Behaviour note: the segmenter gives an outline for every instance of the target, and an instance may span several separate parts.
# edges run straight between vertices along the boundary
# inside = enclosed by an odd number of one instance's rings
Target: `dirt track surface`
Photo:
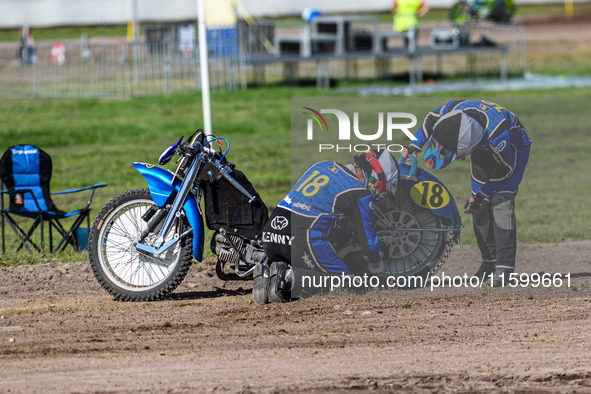
[[[375,391],[399,390],[404,392],[467,391],[555,392],[562,391],[591,392],[591,358],[589,354],[591,310],[591,241],[541,245],[521,245],[517,256],[521,273],[572,273],[571,287],[493,289],[485,287],[380,291],[370,296],[315,297],[290,303],[255,306],[250,299],[251,282],[223,282],[215,277],[212,262],[195,264],[180,287],[169,300],[147,303],[114,302],[94,279],[87,262],[64,264],[54,263],[0,269],[0,392],[193,392],[197,391],[256,392],[286,392],[303,390],[310,392]],[[479,258],[475,247],[455,248],[443,271],[450,276],[473,272]]]
[[[573,64],[585,64],[585,60],[591,56],[591,14],[576,15],[573,19],[538,17],[517,21],[524,24],[527,43],[528,65],[529,71],[547,70],[547,67],[562,70],[561,72],[567,72]]]
[[[591,40],[591,15],[577,15],[571,19],[551,17],[531,17],[523,19],[517,18],[515,22],[523,24],[525,28],[528,41],[552,41],[557,40],[580,41],[587,41]]]

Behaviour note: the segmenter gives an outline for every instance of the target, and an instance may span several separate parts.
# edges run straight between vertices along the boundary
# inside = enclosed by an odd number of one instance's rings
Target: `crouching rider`
[[[345,165],[330,161],[322,161],[311,166],[296,183],[294,187],[273,211],[263,230],[262,238],[268,264],[261,264],[255,269],[254,278],[253,298],[255,303],[280,302],[291,299],[292,291],[297,283],[296,279],[305,275],[349,275],[367,272],[368,264],[379,264],[382,257],[382,245],[374,229],[373,200],[395,192],[399,174],[397,163],[387,150],[373,150],[354,157],[354,163]],[[343,259],[338,252],[349,245],[355,245],[360,251],[358,259]],[[300,289],[312,293],[315,289]]]

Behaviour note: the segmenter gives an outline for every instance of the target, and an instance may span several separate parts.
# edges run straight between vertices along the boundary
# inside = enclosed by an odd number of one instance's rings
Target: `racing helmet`
[[[424,159],[428,168],[437,169],[443,169],[453,161],[466,156],[473,152],[482,140],[485,134],[486,120],[486,115],[476,110],[472,111],[466,110],[454,110],[442,116],[434,125],[432,135],[429,139],[424,155]]]
[[[385,195],[386,192],[395,193],[399,177],[399,169],[396,161],[387,149],[382,149],[370,150],[360,155],[355,156],[355,166],[361,168],[365,173],[365,187],[369,189],[372,193],[381,196]]]
[[[427,147],[424,153],[424,157],[425,163],[428,168],[435,169],[440,169],[444,168],[456,158],[456,154],[446,149],[437,141],[431,136],[427,143]]]

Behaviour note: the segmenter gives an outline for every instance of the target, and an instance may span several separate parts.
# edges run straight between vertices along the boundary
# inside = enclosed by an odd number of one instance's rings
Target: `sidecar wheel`
[[[134,189],[119,194],[103,207],[94,222],[90,233],[88,250],[91,267],[96,278],[103,288],[117,300],[126,301],[149,301],[161,299],[167,296],[182,282],[192,264],[192,237],[186,237],[160,256],[155,256],[140,252],[135,245],[148,225],[141,217],[154,204],[148,189]],[[188,225],[183,219],[180,224],[175,225],[166,238],[166,241],[172,240],[175,234],[182,231]],[[143,243],[153,243],[160,228],[160,226],[147,236]]]

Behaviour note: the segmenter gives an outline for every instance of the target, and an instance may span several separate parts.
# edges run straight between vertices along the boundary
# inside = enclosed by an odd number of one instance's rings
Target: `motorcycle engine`
[[[234,264],[238,264],[242,258],[243,261],[250,264],[256,264],[263,259],[265,253],[262,246],[252,244],[241,237],[235,235],[227,234],[223,235],[217,232],[212,239],[211,250],[217,255],[218,259],[225,263]]]

